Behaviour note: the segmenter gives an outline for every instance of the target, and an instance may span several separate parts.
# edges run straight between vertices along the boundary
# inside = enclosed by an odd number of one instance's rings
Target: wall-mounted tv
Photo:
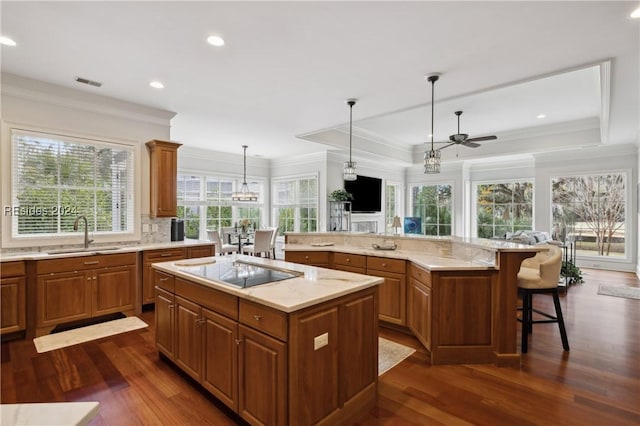
[[[344,181],[344,188],[347,192],[351,193],[353,197],[352,201],[352,212],[357,213],[361,213],[382,212],[382,207],[381,203],[382,197],[382,180],[383,179],[358,175],[356,181]]]

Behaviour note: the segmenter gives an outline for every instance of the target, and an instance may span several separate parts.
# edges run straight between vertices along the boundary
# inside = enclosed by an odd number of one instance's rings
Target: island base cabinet
[[[240,348],[239,355],[239,407],[238,414],[253,425],[287,425],[287,386],[286,382],[287,372],[287,365],[286,344],[240,324],[239,331]]]
[[[156,286],[155,325],[156,323],[156,346],[159,351],[172,360],[174,359],[175,320],[175,296],[171,293]]]
[[[24,330],[26,326],[25,311],[25,279],[23,275],[22,277],[16,277],[2,278],[0,281],[0,300],[1,304],[0,311],[0,334],[10,333]]]
[[[203,315],[205,322],[204,351],[205,369],[201,385],[234,411],[238,412],[238,377],[236,373],[238,369],[238,351],[241,341],[238,336],[238,323],[232,320],[207,309],[203,309]]]
[[[408,327],[427,350],[431,350],[431,320],[432,316],[431,307],[432,303],[431,289],[419,281],[412,277],[410,281],[408,301]]]
[[[176,314],[176,340],[174,354],[175,363],[184,371],[196,380],[201,382],[203,359],[202,353],[203,341],[203,326],[204,320],[201,316],[202,308],[198,305],[177,295],[175,298]]]

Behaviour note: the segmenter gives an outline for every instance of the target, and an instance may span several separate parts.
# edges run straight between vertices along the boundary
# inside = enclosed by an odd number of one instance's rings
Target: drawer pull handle
[[[162,257],[167,257],[172,255],[172,253],[163,253],[159,255]]]
[[[308,260],[309,258],[309,256],[305,256],[305,260]]]
[[[386,263],[382,263],[381,266],[383,267],[387,267],[387,264]]]
[[[99,264],[99,260],[94,260],[96,261],[86,261],[85,260],[84,265],[92,265]]]
[[[254,315],[254,319],[257,321],[260,321],[262,318],[262,316],[258,315]]]
[[[166,281],[170,279],[167,277],[163,277],[165,278],[160,278],[159,281]]]
[[[196,319],[195,322],[200,325],[201,325],[206,321],[203,319]]]
[[[346,262],[350,262],[350,258],[348,258],[347,257]]]

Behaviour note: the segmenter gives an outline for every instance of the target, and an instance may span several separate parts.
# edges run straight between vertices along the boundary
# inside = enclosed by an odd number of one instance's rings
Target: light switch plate
[[[152,232],[157,232],[158,230],[158,224],[152,224]]]
[[[328,332],[323,334],[322,334],[314,338],[314,350],[317,350],[323,347],[328,345]]]
[[[146,224],[146,223],[142,225],[142,231],[146,233],[150,232],[149,231],[149,224]]]

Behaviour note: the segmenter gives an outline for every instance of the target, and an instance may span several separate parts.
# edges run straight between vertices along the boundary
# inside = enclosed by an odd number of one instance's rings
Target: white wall
[[[2,155],[2,202],[4,206],[11,205],[10,149],[11,145],[10,135],[12,128],[17,128],[56,133],[68,136],[90,138],[109,141],[133,143],[137,147],[136,158],[136,217],[149,214],[149,156],[144,143],[152,139],[170,140],[170,120],[175,113],[110,98],[99,95],[99,88],[92,88],[88,91],[72,89],[10,74],[3,73],[1,91],[2,118],[1,123],[0,147]],[[10,220],[2,216],[2,247],[21,245],[9,241]],[[137,221],[132,239],[140,239],[140,222]]]

